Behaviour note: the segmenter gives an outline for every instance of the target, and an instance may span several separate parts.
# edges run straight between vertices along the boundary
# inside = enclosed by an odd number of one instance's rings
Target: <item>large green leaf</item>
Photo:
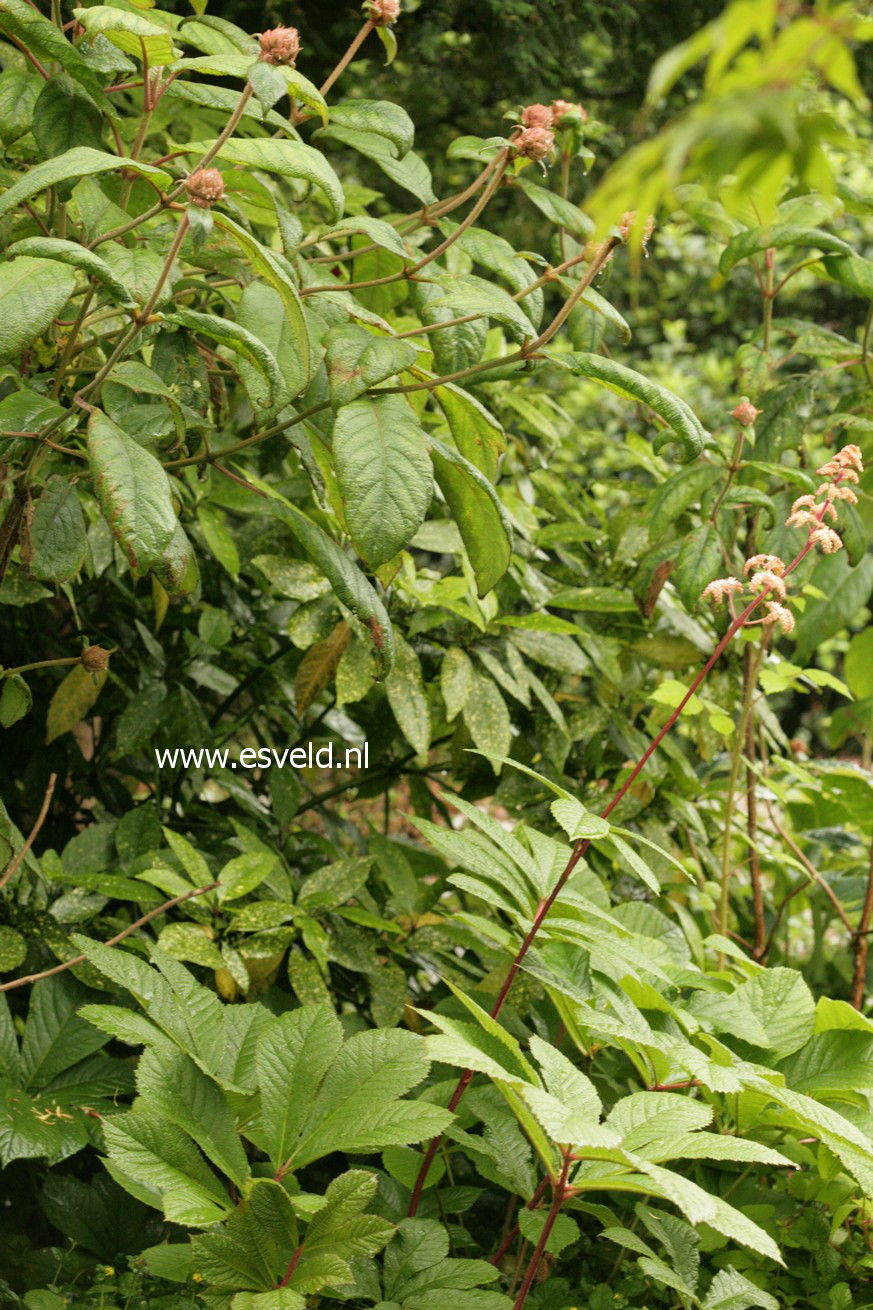
[[[46,81],[34,107],[32,131],[43,160],[62,154],[75,146],[90,146],[98,150],[102,148],[103,115],[91,97],[81,90],[75,82],[60,78]]]
[[[447,419],[455,444],[463,457],[478,468],[492,483],[496,480],[498,460],[506,445],[504,430],[501,424],[479,399],[454,384],[448,384],[436,389],[436,395]]]
[[[325,335],[326,356],[325,360],[330,384],[332,402],[337,408],[348,405],[373,386],[394,376],[414,364],[417,358],[417,350],[407,341],[397,341],[385,336],[377,336],[355,324],[338,324]]]
[[[210,1169],[192,1140],[182,1129],[144,1104],[139,1104],[131,1113],[105,1118],[103,1127],[108,1155],[106,1167],[118,1183],[144,1203],[160,1210],[172,1221],[196,1227],[208,1227],[227,1216],[232,1207],[229,1197],[216,1174]]]
[[[358,131],[374,133],[390,141],[395,150],[397,158],[402,158],[412,147],[414,136],[414,123],[402,106],[391,102],[362,99],[351,99],[331,106],[330,113],[331,123]]]
[[[55,473],[48,480],[36,504],[28,533],[30,569],[33,576],[44,581],[60,582],[67,581],[77,573],[83,564],[87,548],[85,521],[75,482],[69,478]]]
[[[620,395],[650,409],[668,425],[670,432],[659,434],[654,443],[657,450],[668,440],[677,439],[686,460],[691,460],[701,453],[707,437],[702,425],[686,402],[662,386],[634,370],[598,355],[578,352],[558,357],[556,361],[572,369],[574,373],[592,379]]]
[[[386,681],[386,689],[391,710],[405,738],[419,755],[424,755],[429,748],[431,732],[431,721],[429,705],[423,682],[421,667],[418,657],[412,647],[402,637],[396,640],[396,656],[393,668]]]
[[[104,285],[109,293],[118,303],[127,307],[134,307],[137,303],[125,285],[101,256],[76,242],[48,237],[31,237],[20,240],[8,248],[7,254],[11,256],[26,256],[46,260],[56,260],[82,271],[90,277],[94,277]]]
[[[113,106],[104,92],[100,79],[73,44],[68,40],[53,22],[24,0],[0,0],[0,30],[17,39],[32,53],[45,59],[59,63],[71,77],[87,90],[101,109],[114,114]]]
[[[810,246],[827,252],[846,255],[852,255],[852,248],[847,242],[821,229],[789,224],[776,224],[771,227],[746,229],[735,236],[723,250],[719,263],[719,271],[726,276],[736,264],[767,249],[780,249],[801,246]]]
[[[511,529],[508,517],[492,484],[481,470],[453,448],[431,437],[431,457],[436,477],[460,532],[476,578],[478,594],[483,596],[492,589],[507,570],[511,557]]]
[[[209,337],[247,361],[262,377],[266,386],[266,395],[271,409],[287,390],[275,356],[264,342],[240,323],[214,315],[181,308],[166,316],[167,320]]]
[[[432,310],[449,309],[453,317],[474,314],[490,318],[506,327],[515,340],[521,343],[536,338],[536,330],[520,304],[512,299],[507,291],[490,281],[471,274],[445,274],[438,279],[439,295],[428,301],[428,308]]]
[[[86,146],[78,146],[32,167],[0,196],[0,218],[23,202],[51,187],[91,175],[127,169],[146,177],[160,189],[165,189],[171,181],[170,175],[161,169],[121,155],[114,155]]]
[[[37,259],[22,256],[0,266],[0,364],[12,362],[47,329],[75,289],[76,280],[74,272],[53,260]]]
[[[170,35],[166,28],[151,21],[140,14],[130,10],[104,5],[99,5],[86,8],[76,8],[72,12],[91,40],[102,34],[120,50],[141,60],[147,59],[149,67],[163,66],[173,62],[175,52]]]
[[[283,266],[273,253],[256,240],[248,231],[225,214],[214,212],[213,217],[214,224],[232,235],[248,257],[257,272],[280,296],[296,349],[296,356],[285,353],[282,358],[284,385],[292,397],[298,395],[310,381],[319,361],[319,355],[297,289]]]
[[[88,427],[88,456],[98,500],[114,535],[135,572],[143,572],[160,559],[176,532],[177,523],[168,477],[155,457],[125,434],[101,411],[95,410],[90,417]]]
[[[386,673],[393,666],[395,649],[394,633],[386,610],[377,592],[334,540],[320,527],[278,493],[270,484],[249,474],[248,479],[263,492],[268,501],[267,510],[281,519],[291,531],[308,556],[328,579],[338,599],[364,623],[378,655],[382,672]]]
[[[327,204],[331,221],[337,221],[342,215],[345,203],[341,184],[336,174],[321,152],[298,141],[252,138],[243,139],[232,137],[219,150],[218,158],[233,164],[300,180],[319,189]],[[186,153],[200,155],[214,147],[214,140],[185,145]]]
[[[374,567],[392,558],[413,536],[424,520],[433,492],[433,480],[425,436],[414,411],[401,396],[367,396],[343,407],[337,414],[333,438],[333,453],[339,489],[343,499],[345,518],[357,551]]]

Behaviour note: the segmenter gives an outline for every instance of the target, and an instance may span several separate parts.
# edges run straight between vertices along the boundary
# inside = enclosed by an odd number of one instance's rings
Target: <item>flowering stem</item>
[[[410,268],[405,268],[395,273],[372,279],[343,283],[338,288],[336,284],[319,285],[305,288],[301,295],[308,296],[321,292],[341,290],[348,291],[384,285],[411,278],[449,249],[474,222],[486,207],[500,183],[504,174],[508,158],[508,151],[504,149],[498,157],[499,163],[487,186],[468,215],[451,234],[429,253]]]
[[[726,936],[729,905],[729,891],[731,876],[732,826],[738,781],[751,720],[753,696],[756,688],[762,648],[755,651],[747,651],[743,694],[740,717],[731,752],[731,764],[724,820],[724,835],[722,855],[721,882],[717,929],[722,936]],[[719,957],[719,969],[724,967],[725,957],[722,953]]]
[[[503,1237],[497,1250],[490,1260],[491,1265],[498,1266],[519,1233],[519,1226],[517,1221]],[[541,1203],[549,1182],[547,1175],[541,1181],[525,1208],[531,1211],[538,1209]]]
[[[372,20],[367,20],[363,25],[336,66],[319,89],[322,96],[326,96],[328,92],[354,57],[360,47],[370,32],[376,28]]]
[[[866,976],[870,925],[873,918],[873,843],[871,843],[870,856],[865,899],[857,931],[853,935],[854,968],[850,1002],[856,1010],[862,1011],[866,987]]]
[[[700,687],[736,634],[746,623],[771,590],[772,584],[766,584],[732,622],[670,716],[649,745],[613,798],[600,813],[601,818],[607,819],[620,803]],[[492,1020],[499,1017],[515,978],[546,917],[590,844],[590,839],[576,841],[565,867],[549,895],[540,903],[532,923],[513,960],[490,1014]],[[411,1218],[417,1211],[425,1178],[441,1141],[441,1136],[430,1142],[412,1192],[408,1213]],[[472,1077],[472,1070],[467,1069],[462,1074],[448,1108],[454,1112]],[[783,577],[791,573],[813,548],[812,541],[808,540],[784,572]]]

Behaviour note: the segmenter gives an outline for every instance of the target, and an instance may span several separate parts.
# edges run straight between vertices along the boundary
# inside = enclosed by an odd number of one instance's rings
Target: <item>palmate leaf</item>
[[[449,1257],[449,1239],[446,1230],[434,1220],[420,1219],[404,1219],[398,1226],[397,1235],[386,1252],[384,1260],[383,1287],[386,1299],[411,1306],[417,1303],[416,1299],[429,1292],[444,1293],[446,1305],[462,1306],[465,1299],[454,1294],[495,1281],[500,1274],[496,1266],[483,1260],[454,1258]]]
[[[106,1167],[117,1182],[139,1200],[163,1212],[172,1221],[196,1227],[207,1227],[227,1216],[232,1211],[232,1203],[217,1175],[211,1170],[186,1132],[145,1105],[140,1105],[124,1115],[107,1117],[103,1124],[108,1156]]]
[[[351,1277],[350,1260],[371,1258],[386,1246],[395,1232],[394,1225],[383,1218],[363,1213],[375,1196],[378,1180],[377,1175],[360,1170],[350,1170],[332,1181],[325,1195],[325,1202],[312,1219],[302,1245],[302,1255],[287,1285],[307,1293],[314,1292],[327,1285],[348,1282]],[[329,1280],[323,1276],[326,1266],[332,1270]]]
[[[212,1164],[241,1189],[250,1174],[250,1168],[225,1097],[216,1084],[200,1070],[189,1057],[179,1050],[154,1048],[144,1051],[137,1068],[137,1088],[148,1107],[185,1131],[197,1144]]]
[[[417,1142],[440,1131],[450,1119],[449,1113],[429,1104],[398,1099],[425,1077],[429,1066],[422,1039],[400,1030],[380,1030],[358,1033],[343,1045],[341,1025],[327,1005],[307,1005],[278,1019],[261,1037],[257,1057],[262,1109],[261,1127],[255,1134],[269,1154],[273,1167],[295,1170],[335,1150],[367,1152],[389,1145]]]

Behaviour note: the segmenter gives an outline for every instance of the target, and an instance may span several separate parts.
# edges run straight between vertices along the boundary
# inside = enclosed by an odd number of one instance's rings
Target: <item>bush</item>
[[[448,146],[458,192],[439,201],[405,109],[368,96],[353,62],[367,41],[394,58],[399,4],[369,0],[354,42],[319,87],[304,74],[308,34],[278,26],[253,37],[225,18],[100,5],[43,17],[24,0],[0,0],[3,262],[0,266],[0,428],[3,444],[0,713],[8,764],[7,807],[0,807],[0,1136],[3,1294],[10,1305],[294,1310],[336,1302],[387,1310],[692,1307],[863,1306],[873,1169],[867,945],[873,921],[869,526],[871,262],[863,97],[852,56],[870,26],[843,5],[784,18],[738,1],[652,70],[648,105],[681,104],[601,175],[594,151],[605,129],[577,102],[530,103]],[[706,75],[683,109],[680,80],[704,60]],[[538,236],[538,251],[514,246],[520,229]]]

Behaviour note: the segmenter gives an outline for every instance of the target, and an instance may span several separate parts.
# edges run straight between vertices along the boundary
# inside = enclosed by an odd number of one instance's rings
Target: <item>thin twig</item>
[[[29,835],[18,853],[10,862],[0,879],[0,890],[6,885],[14,874],[31,848],[44,823],[48,813],[57,780],[57,775],[54,771],[50,776],[39,813]]]
[[[217,880],[207,885],[192,890],[169,900],[141,917],[122,931],[102,944],[108,947],[116,945],[141,927],[183,902],[211,891],[219,885]],[[49,969],[8,982],[0,986],[0,993],[20,987],[60,973],[85,962],[87,957],[82,954]]]

